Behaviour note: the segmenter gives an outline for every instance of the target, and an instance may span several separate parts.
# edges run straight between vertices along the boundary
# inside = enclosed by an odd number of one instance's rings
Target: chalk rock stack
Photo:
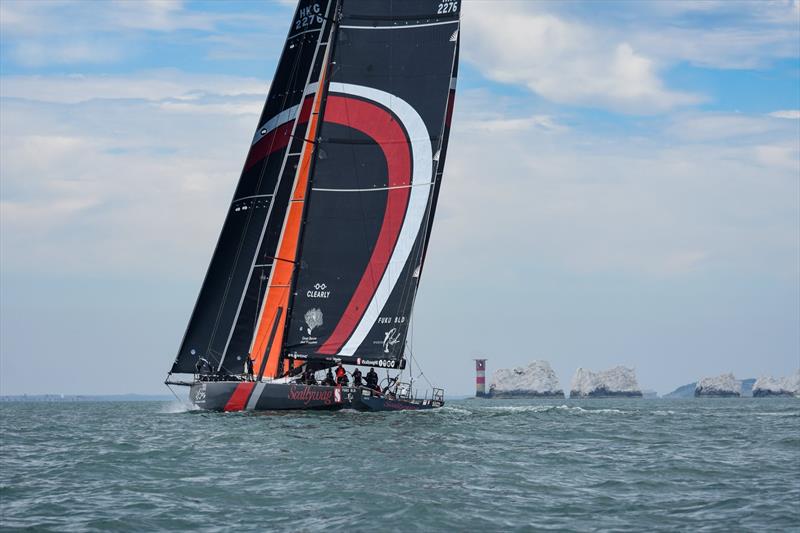
[[[642,392],[637,381],[634,369],[622,366],[618,366],[605,371],[595,372],[582,368],[578,368],[572,380],[570,398],[597,398],[620,397],[642,397]]]
[[[731,372],[714,377],[707,377],[703,378],[695,385],[694,397],[741,397],[741,382],[737,381],[735,377]]]
[[[795,373],[783,378],[761,377],[757,379],[753,387],[753,397],[759,397],[779,396],[784,397],[800,397],[800,368]]]
[[[499,369],[493,372],[489,396],[495,398],[564,398],[564,392],[559,386],[559,379],[547,361],[537,361],[531,362],[528,366],[511,369]]]

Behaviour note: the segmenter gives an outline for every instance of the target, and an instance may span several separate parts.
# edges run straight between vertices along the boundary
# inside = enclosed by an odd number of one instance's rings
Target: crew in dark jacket
[[[316,383],[315,373],[311,369],[310,367],[306,366],[303,373],[302,379],[303,383],[310,385],[315,385]]]
[[[253,381],[254,365],[254,360],[248,355],[245,360],[245,364],[244,366],[245,372],[249,381]]]
[[[366,383],[367,387],[378,391],[378,375],[372,366],[366,376]]]
[[[360,370],[356,367],[353,372],[352,374],[353,378],[353,383],[355,387],[361,387],[362,385],[362,374]]]
[[[322,384],[324,385],[333,386],[335,385],[335,381],[333,375],[333,374],[330,368],[328,368],[325,379],[324,380]]]

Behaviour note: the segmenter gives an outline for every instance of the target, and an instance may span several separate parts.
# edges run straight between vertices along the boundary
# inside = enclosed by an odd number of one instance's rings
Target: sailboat
[[[443,389],[434,388],[421,397],[403,375],[408,364],[410,324],[442,180],[455,93],[459,47],[460,1],[414,0],[300,0],[220,235],[187,328],[165,384],[190,386],[189,399],[200,409],[220,411],[351,408],[366,411],[429,409],[444,405]],[[377,368],[370,382],[350,381],[347,368]],[[333,368],[344,376],[320,385],[318,375]]]

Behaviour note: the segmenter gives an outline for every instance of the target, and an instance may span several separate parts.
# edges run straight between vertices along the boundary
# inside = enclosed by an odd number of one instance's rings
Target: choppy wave
[[[160,413],[165,414],[173,414],[184,413],[198,410],[190,404],[176,401],[172,402],[164,403],[161,408]]]
[[[0,528],[48,530],[339,531],[506,531],[536,529],[571,530],[792,530],[800,523],[800,423],[800,402],[790,399],[681,402],[618,399],[578,401],[494,400],[451,401],[441,410],[394,413],[325,412],[226,414],[191,411],[175,402],[0,404]]]
[[[482,409],[488,411],[510,413],[541,413],[558,412],[578,414],[633,414],[637,411],[628,411],[611,408],[586,408],[578,406],[562,405],[502,405],[498,406],[487,406]]]

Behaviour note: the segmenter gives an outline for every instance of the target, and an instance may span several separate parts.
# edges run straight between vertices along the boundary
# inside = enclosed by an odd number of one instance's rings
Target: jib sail
[[[325,61],[334,0],[300,0],[238,184],[189,323],[171,372],[192,373],[201,357],[225,373],[241,373],[245,357],[249,354],[271,274],[276,263],[276,251],[305,141],[312,119],[311,115]]]
[[[335,361],[395,367],[400,366],[441,178],[454,93],[459,36],[460,1],[442,2],[430,0],[342,0],[331,52],[330,69],[321,107],[322,114],[297,246],[282,354],[287,360]]]

